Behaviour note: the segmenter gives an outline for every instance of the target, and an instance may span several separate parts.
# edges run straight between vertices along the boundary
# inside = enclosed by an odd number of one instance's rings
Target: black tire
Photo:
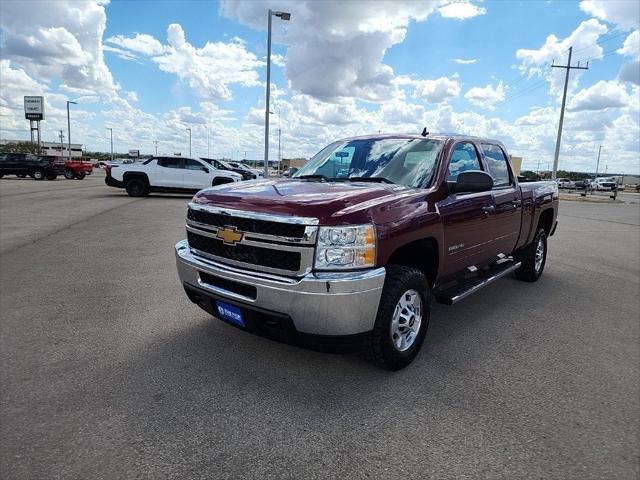
[[[86,174],[85,172],[81,171],[79,171],[75,176],[76,179],[79,180],[83,180],[85,178]]]
[[[133,178],[127,180],[125,187],[128,195],[132,197],[140,197],[144,196],[148,194],[148,185],[142,178]]]
[[[74,172],[72,170],[68,169],[66,169],[64,173],[65,178],[70,180],[74,178],[75,176]]]
[[[430,299],[428,282],[425,276],[420,270],[410,267],[398,265],[391,265],[387,267],[385,281],[374,326],[366,353],[368,360],[383,368],[394,371],[402,369],[411,363],[417,355],[424,341],[428,327],[430,315]],[[412,291],[417,292],[421,302],[421,321],[412,343],[406,350],[402,351],[395,346],[392,331],[393,317],[401,298]]]
[[[538,280],[542,274],[546,263],[547,251],[547,236],[544,229],[539,228],[532,242],[514,255],[515,259],[523,264],[515,272],[516,278],[523,281],[534,282]],[[542,253],[538,263],[537,261],[538,253]],[[537,251],[541,244],[542,252]]]
[[[48,174],[46,177],[47,180],[55,180],[57,178],[57,174]]]
[[[35,180],[42,180],[45,178],[45,174],[43,170],[41,169],[37,169],[33,171],[32,176]]]

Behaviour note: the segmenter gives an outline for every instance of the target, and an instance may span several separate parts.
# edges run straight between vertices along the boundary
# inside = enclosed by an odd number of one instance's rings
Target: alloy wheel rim
[[[544,243],[542,238],[540,238],[536,248],[535,257],[535,268],[536,272],[540,272],[541,269],[543,264],[544,256]]]
[[[397,351],[406,351],[414,344],[420,330],[422,322],[422,298],[416,290],[410,289],[403,293],[396,305],[392,318],[390,331],[392,343]]]

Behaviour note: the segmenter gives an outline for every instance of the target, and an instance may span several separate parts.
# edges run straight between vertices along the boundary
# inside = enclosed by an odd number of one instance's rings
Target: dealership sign
[[[140,155],[140,154],[139,150],[129,150],[128,153],[129,157],[139,157]]]
[[[25,118],[29,120],[44,120],[44,100],[42,96],[24,96],[24,104]]]

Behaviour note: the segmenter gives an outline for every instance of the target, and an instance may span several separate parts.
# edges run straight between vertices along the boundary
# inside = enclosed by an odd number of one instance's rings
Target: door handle
[[[515,199],[511,202],[513,207],[516,208],[520,207],[522,205],[522,201],[519,199]]]
[[[489,215],[495,212],[495,206],[491,205],[487,206],[482,207],[482,212],[483,210],[484,214],[488,216]]]

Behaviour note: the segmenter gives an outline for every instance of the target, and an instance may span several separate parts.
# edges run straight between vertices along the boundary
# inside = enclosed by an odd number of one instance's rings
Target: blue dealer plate
[[[241,309],[233,305],[225,303],[220,301],[216,301],[217,310],[220,319],[241,327],[245,327],[245,325],[242,314]]]

